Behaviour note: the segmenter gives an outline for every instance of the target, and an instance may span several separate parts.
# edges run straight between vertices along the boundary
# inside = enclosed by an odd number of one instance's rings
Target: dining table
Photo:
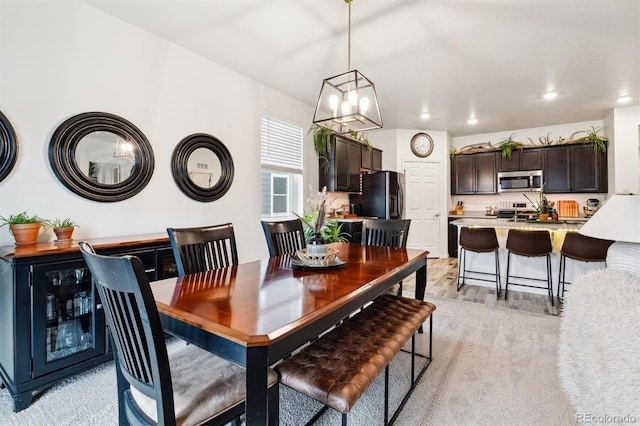
[[[328,248],[337,251],[337,259],[329,265],[311,265],[297,261],[296,256],[284,255],[252,261],[220,269],[151,282],[151,286],[163,326],[168,332],[246,368],[246,424],[251,425],[266,425],[278,407],[269,406],[267,379],[267,372],[269,367],[331,328],[402,280],[415,273],[415,298],[423,300],[426,286],[428,250],[373,246],[345,243],[331,243]]]

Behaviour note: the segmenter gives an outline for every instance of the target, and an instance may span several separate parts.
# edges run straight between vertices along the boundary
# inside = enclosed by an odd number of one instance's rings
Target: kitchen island
[[[582,226],[585,220],[578,218],[568,218],[555,221],[537,221],[505,219],[462,218],[451,222],[451,225],[459,227],[491,227],[496,230],[499,246],[500,269],[502,280],[502,295],[504,295],[504,289],[506,282],[507,251],[505,246],[509,229],[538,230],[549,230],[552,241],[553,251],[551,255],[552,269],[553,295],[557,293],[560,251],[567,232],[577,232]],[[524,276],[538,278],[544,276],[544,261],[539,258],[527,258],[519,256],[511,256],[511,270],[512,275]],[[467,269],[491,273],[494,269],[493,261],[488,254],[482,254],[467,252]],[[595,269],[600,269],[604,267],[604,263],[588,263],[569,260],[566,265],[567,269],[566,276],[568,281],[573,281],[574,277]],[[512,290],[523,291],[538,294],[546,294],[546,290],[521,286],[510,284],[510,298]],[[467,278],[467,284],[491,287],[494,284]]]

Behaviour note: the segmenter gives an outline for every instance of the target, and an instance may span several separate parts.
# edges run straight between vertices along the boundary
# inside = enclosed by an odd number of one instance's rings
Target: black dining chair
[[[406,248],[408,234],[411,221],[410,219],[363,219],[361,245],[394,247],[401,248]],[[386,293],[402,295],[402,280],[396,285],[392,286]]]
[[[365,219],[363,222],[361,244],[364,245],[406,248],[408,234],[411,221],[410,219]]]
[[[303,225],[301,219],[292,219],[294,220],[281,221],[277,222],[265,221],[261,222],[267,243],[270,257],[293,253],[306,247]]]
[[[91,273],[100,297],[114,346],[114,356],[118,378],[118,393],[120,424],[141,425],[179,425],[212,424],[219,425],[234,421],[244,412],[246,389],[246,370],[195,345],[188,345],[169,354],[167,350],[159,314],[144,267],[140,259],[134,256],[99,256],[87,242],[80,242],[79,247]],[[277,407],[278,401],[277,373],[269,370],[269,397],[271,406]],[[277,424],[278,414],[277,408],[271,415]]]
[[[231,223],[221,225],[187,228],[167,228],[170,242],[176,262],[179,276],[216,269],[238,264],[238,257],[234,229]]]

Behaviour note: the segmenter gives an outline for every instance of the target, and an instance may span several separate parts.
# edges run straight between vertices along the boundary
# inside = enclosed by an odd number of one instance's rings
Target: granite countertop
[[[471,218],[492,219],[496,219],[498,215],[488,215],[483,211],[464,211],[463,214],[459,215],[455,214],[449,214],[448,217],[451,218]]]
[[[572,231],[578,231],[584,223],[575,220],[576,218],[566,219],[570,221],[563,220],[555,221],[537,221],[519,220],[515,222],[511,219],[502,219],[492,218],[488,219],[482,218],[461,218],[450,223],[459,226],[484,226],[500,228],[514,228],[538,230],[545,229],[553,231],[559,230]]]
[[[334,219],[339,221],[340,222],[360,222],[364,220],[365,219],[377,219],[377,217],[371,217],[360,216],[356,217],[343,218],[339,217],[329,217],[329,219]]]

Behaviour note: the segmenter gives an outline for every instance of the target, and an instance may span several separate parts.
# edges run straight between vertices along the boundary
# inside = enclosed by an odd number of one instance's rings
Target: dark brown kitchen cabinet
[[[452,195],[475,194],[495,194],[497,191],[496,181],[497,169],[497,157],[500,152],[494,151],[481,153],[456,155],[453,160],[452,165],[452,174],[451,191]]]
[[[371,149],[364,145],[361,145],[361,168],[369,170],[382,170],[382,151],[376,148],[371,148]]]
[[[522,149],[516,149],[512,151],[512,155],[510,159],[502,158],[501,153],[498,156],[498,163],[499,161],[498,171],[509,171],[532,170],[542,170],[542,148],[524,148]]]
[[[575,144],[549,147],[544,149],[544,156],[543,179],[546,183],[545,192],[550,193],[603,193],[608,191],[607,160],[607,152],[594,152],[592,143],[585,144]]]
[[[348,235],[344,238],[347,238],[348,242],[357,244],[361,243],[362,234],[363,222],[359,220],[358,221],[350,220],[338,220],[339,225],[341,225],[341,232],[342,232]]]
[[[359,179],[361,163],[361,143],[341,135],[333,134],[332,137],[331,150],[328,154],[329,162],[319,160],[319,184],[321,190],[325,185],[328,191],[359,192],[360,188]]]
[[[378,149],[374,148],[373,147],[372,154],[372,169],[378,171],[382,170],[382,151]]]
[[[571,193],[570,160],[569,146],[554,146],[544,149],[544,157],[543,180],[545,183],[544,191],[550,193]]]
[[[593,145],[589,144],[584,144],[580,145],[571,145],[571,160],[570,164],[571,168],[572,184],[572,188],[573,192],[588,192],[603,193],[608,191],[608,178],[607,159],[606,152],[594,152]]]
[[[88,270],[76,243],[58,247],[53,243],[42,243],[27,247],[0,246],[0,343],[0,379],[7,388],[13,400],[13,408],[16,412],[26,408],[30,405],[33,392],[67,377],[93,367],[112,358],[102,306]],[[169,258],[170,245],[165,235],[101,239],[89,241],[100,254],[111,255],[131,254],[140,258],[151,281],[176,275],[175,261]]]

